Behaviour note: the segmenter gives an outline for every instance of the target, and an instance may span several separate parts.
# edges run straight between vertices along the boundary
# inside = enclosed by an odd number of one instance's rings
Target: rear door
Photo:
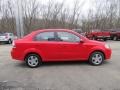
[[[49,31],[51,32],[46,31],[48,32],[43,32],[39,33],[35,36],[34,45],[37,50],[39,50],[39,53],[42,54],[43,59],[46,61],[55,61],[60,59],[61,57],[60,53],[59,53],[61,49],[60,48],[57,43],[57,41],[55,37],[56,36],[55,32]]]

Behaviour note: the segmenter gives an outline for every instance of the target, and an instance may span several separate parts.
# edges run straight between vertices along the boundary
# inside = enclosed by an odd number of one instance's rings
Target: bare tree
[[[39,7],[39,3],[35,0],[26,0],[25,2],[24,0],[23,9],[24,11],[23,12],[24,16],[23,14],[24,18],[24,25],[25,29],[24,27],[25,33],[26,33],[30,32],[33,28],[35,20],[36,16],[37,17],[39,10],[38,11]]]
[[[46,28],[71,28],[69,29],[77,28],[81,28],[86,31],[89,32],[93,29],[102,29],[100,30],[109,29],[120,28],[120,0],[95,0],[94,5],[95,3],[95,10],[91,8],[86,16],[83,17],[81,13],[82,8],[84,5],[85,1],[81,2],[78,0],[76,0],[74,1],[72,9],[69,7],[67,7],[66,8],[64,0],[63,2],[58,2],[53,0],[49,0],[47,3],[43,4],[36,0],[24,0],[22,4],[23,14],[23,19],[24,23],[23,23],[25,34],[26,34],[32,31],[32,30]],[[15,10],[14,8],[15,4],[15,0],[9,0],[3,1],[5,0],[0,0],[0,31],[8,32],[12,32],[16,33],[15,14]]]
[[[75,0],[74,3],[72,11],[72,15],[70,17],[70,27],[71,29],[75,28],[74,25],[78,23],[78,20],[81,13],[81,9],[84,4],[84,2],[83,2],[80,4],[79,0]]]
[[[13,12],[11,8],[11,3],[8,1],[6,1],[6,4],[2,3],[1,10],[1,31],[5,32],[5,31],[9,30],[10,32],[14,32],[14,23],[13,16]]]

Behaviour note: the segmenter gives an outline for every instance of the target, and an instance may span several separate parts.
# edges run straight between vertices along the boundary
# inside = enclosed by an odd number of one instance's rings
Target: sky
[[[81,6],[81,3],[84,3],[82,8],[82,12],[84,16],[85,15],[88,13],[89,9],[95,8],[94,7],[95,0],[78,0]],[[76,1],[74,0],[54,0],[58,2],[63,2],[64,1],[67,8],[68,7],[72,8],[73,7],[73,3]],[[49,1],[50,0],[37,0],[43,3],[45,3]]]
[[[83,6],[82,7],[82,11],[81,11],[84,16],[86,16],[89,11],[89,9],[94,8],[94,4],[95,0],[78,0],[81,6],[81,2]],[[75,1],[76,0],[52,0],[58,2],[63,2],[64,1],[66,7],[68,7],[72,8]],[[36,0],[41,3],[45,4],[50,0]],[[4,3],[9,0],[2,0],[4,1]],[[1,13],[0,15],[1,17]],[[13,0],[11,0],[11,1],[12,1]],[[16,1],[17,1],[18,0],[16,0]],[[25,0],[23,0],[23,1],[24,1]],[[28,1],[29,1],[30,0],[28,0]]]

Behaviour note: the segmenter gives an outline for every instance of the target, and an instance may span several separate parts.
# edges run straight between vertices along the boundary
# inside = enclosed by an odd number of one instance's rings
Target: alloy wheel
[[[103,53],[99,52],[96,52],[92,53],[92,54],[89,59],[90,64],[97,66],[97,65],[101,65],[102,64],[104,60],[104,56]]]

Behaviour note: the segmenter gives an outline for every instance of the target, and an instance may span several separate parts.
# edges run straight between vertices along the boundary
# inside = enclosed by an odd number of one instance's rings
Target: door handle
[[[61,47],[66,48],[68,46],[62,45],[61,46]]]
[[[33,46],[38,47],[40,45],[35,45]]]

